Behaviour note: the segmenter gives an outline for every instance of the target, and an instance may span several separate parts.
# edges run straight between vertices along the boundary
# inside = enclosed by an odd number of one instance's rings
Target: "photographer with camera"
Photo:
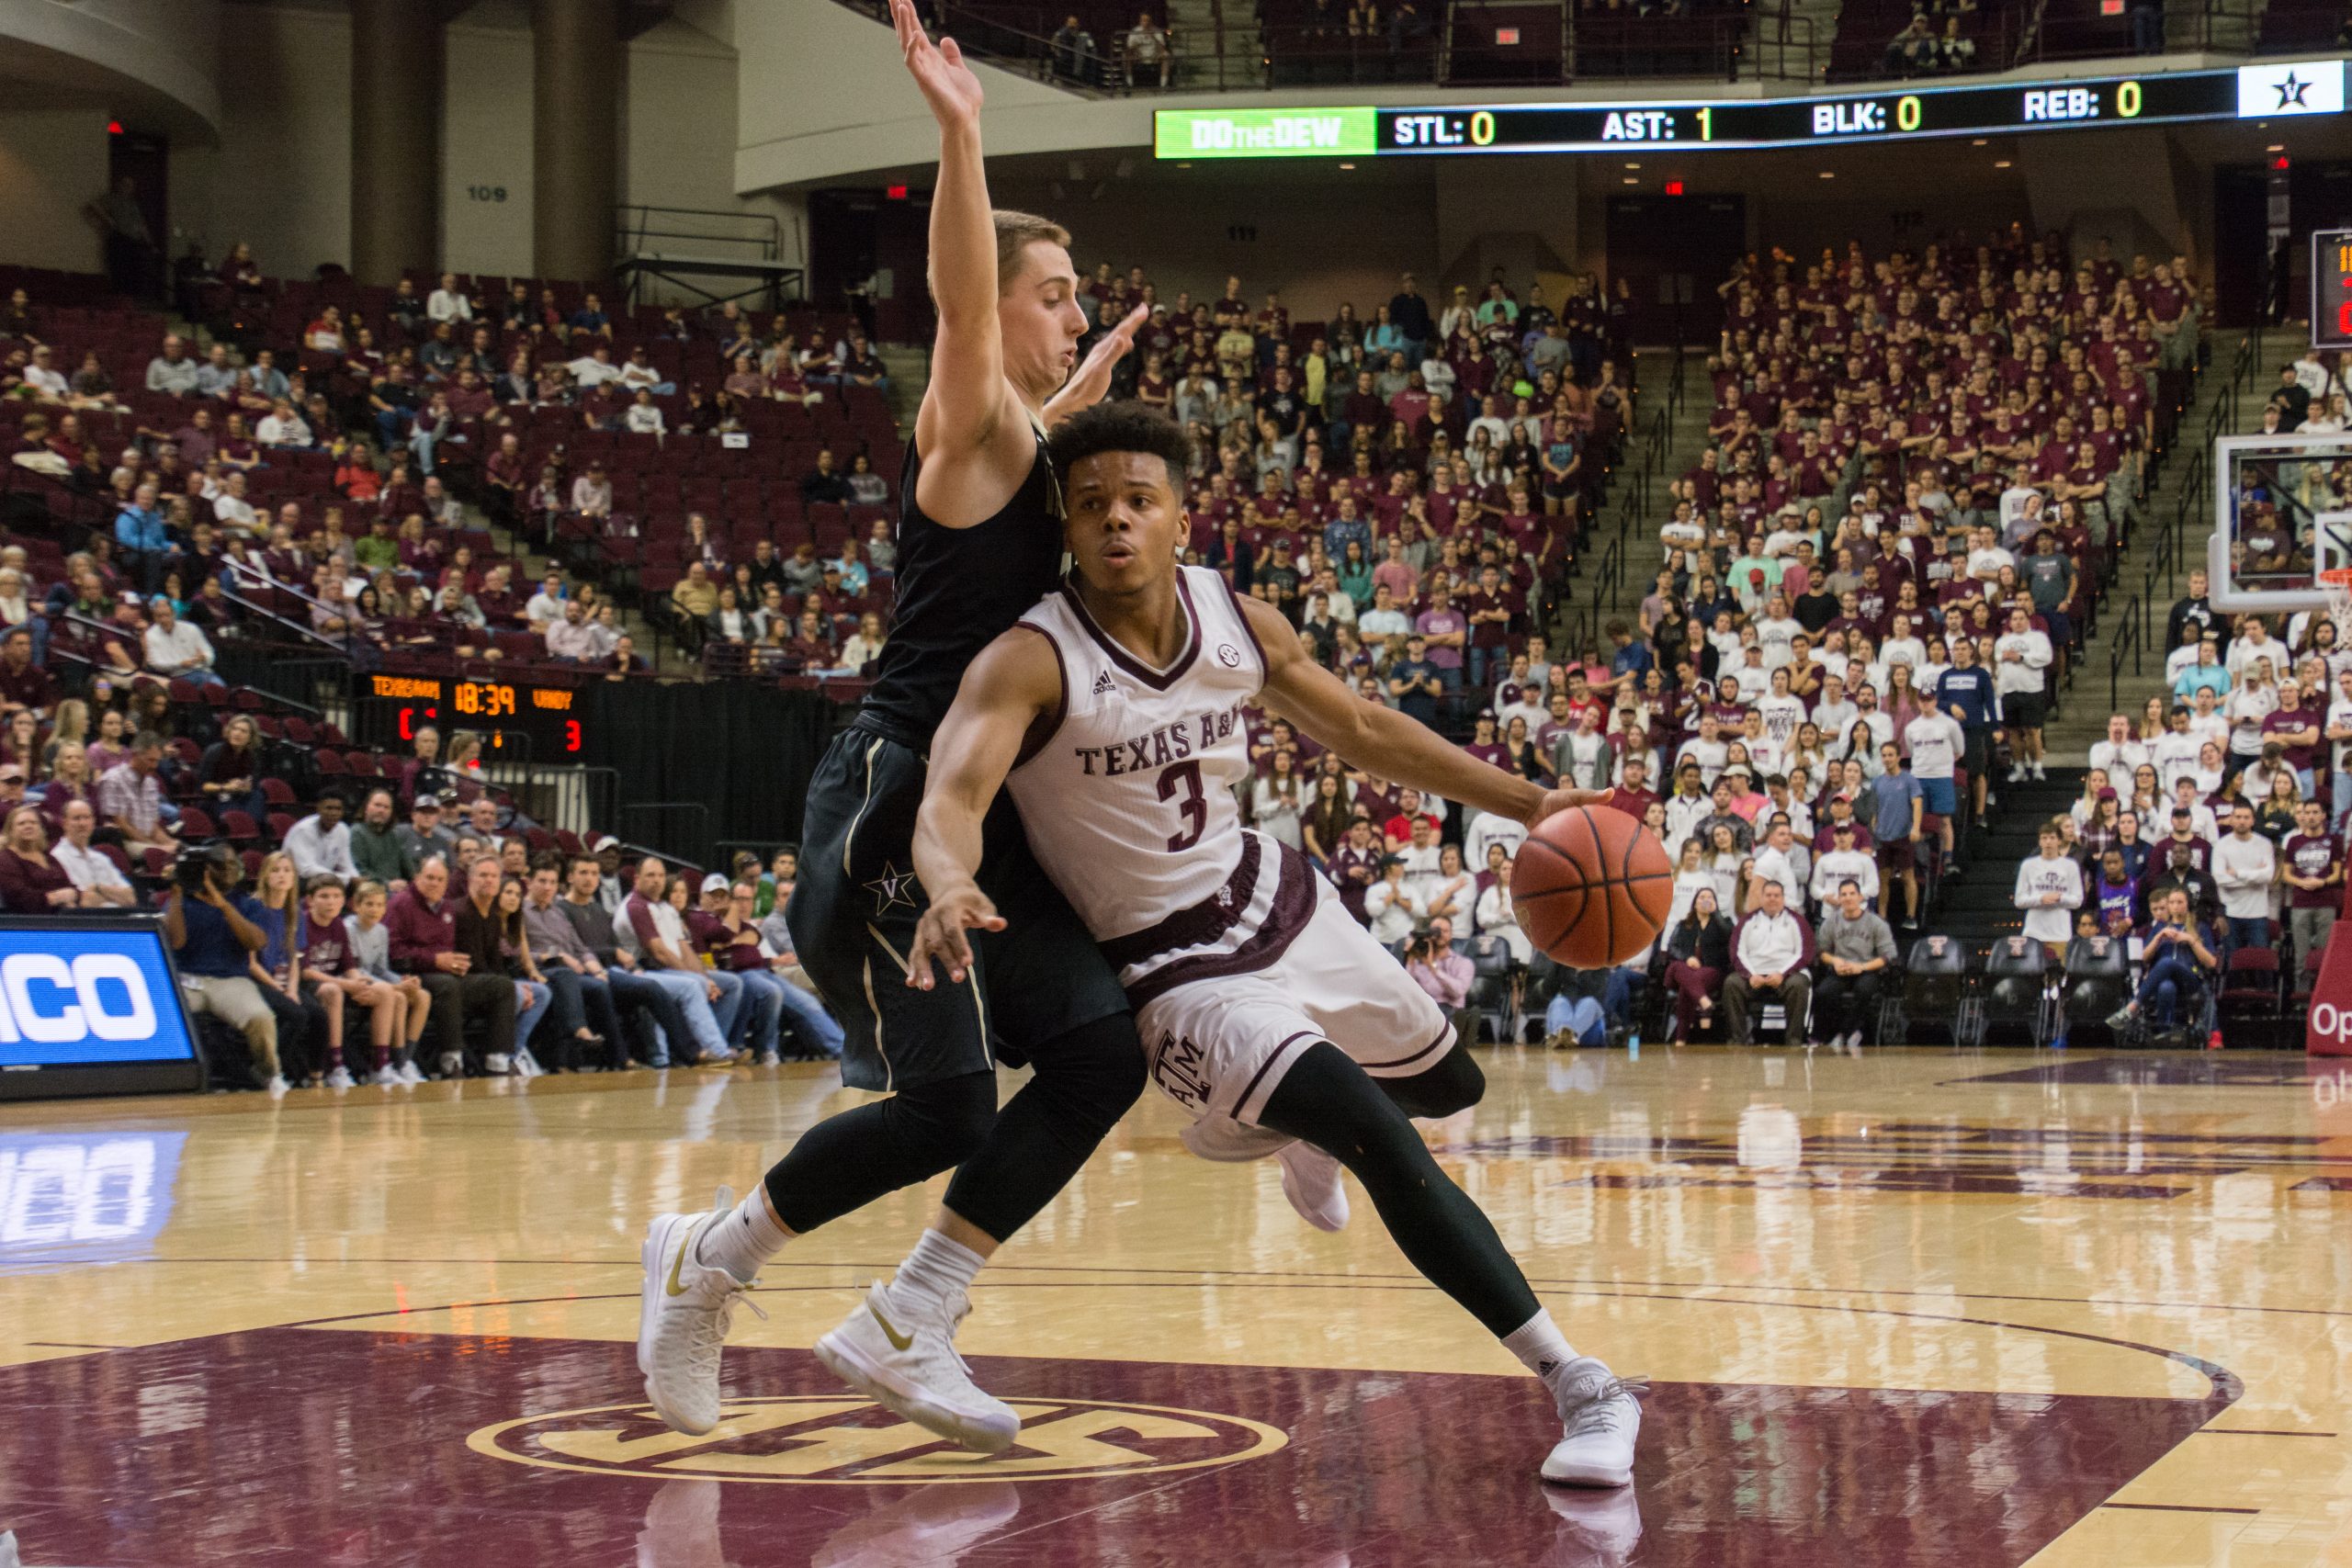
[[[1469,958],[1453,950],[1453,927],[1450,919],[1441,916],[1430,919],[1425,931],[1416,933],[1406,949],[1406,967],[1408,976],[1437,1002],[1451,1020],[1464,1043],[1477,1041],[1478,1014],[1467,1003],[1476,971]]]
[[[288,1087],[279,1066],[277,1020],[252,976],[251,959],[266,945],[257,901],[237,891],[244,868],[236,852],[225,844],[183,851],[173,868],[174,884],[164,908],[164,928],[190,1014],[210,1013],[244,1034],[265,1088],[273,1095],[284,1094]]]

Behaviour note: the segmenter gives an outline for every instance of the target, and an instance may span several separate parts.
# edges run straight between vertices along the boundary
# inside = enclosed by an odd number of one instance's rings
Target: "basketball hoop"
[[[2337,631],[2338,647],[2346,646],[2347,639],[2352,639],[2352,566],[2324,570],[2315,575],[2327,596],[2329,615]]]

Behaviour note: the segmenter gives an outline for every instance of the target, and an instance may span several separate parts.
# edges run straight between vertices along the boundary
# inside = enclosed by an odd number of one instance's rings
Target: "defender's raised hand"
[[[941,127],[976,127],[983,97],[981,84],[965,62],[956,40],[944,38],[935,46],[928,38],[910,0],[891,0],[891,16],[905,62]]]

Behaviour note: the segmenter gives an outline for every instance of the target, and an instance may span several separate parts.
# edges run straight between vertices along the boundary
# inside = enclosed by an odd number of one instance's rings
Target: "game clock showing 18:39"
[[[577,754],[583,749],[577,692],[569,688],[481,680],[458,681],[377,674],[369,677],[366,694],[377,707],[390,710],[392,730],[402,744],[412,741],[420,728],[465,728],[481,733],[490,751],[521,750],[526,758],[540,760]]]

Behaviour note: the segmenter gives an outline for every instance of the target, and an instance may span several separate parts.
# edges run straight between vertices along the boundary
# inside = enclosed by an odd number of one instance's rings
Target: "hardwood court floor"
[[[1273,1166],[1212,1167],[1182,1151],[1172,1108],[1150,1095],[1057,1205],[986,1274],[962,1339],[978,1378],[1024,1411],[1024,1442],[994,1461],[949,1452],[840,1389],[806,1349],[906,1247],[932,1198],[910,1192],[798,1243],[769,1270],[728,1355],[732,1418],[708,1439],[678,1438],[647,1417],[632,1357],[643,1221],[750,1181],[800,1128],[851,1099],[816,1067],[326,1093],[0,1107],[0,1515],[30,1565],[592,1564],[1179,1564],[1926,1565],[2352,1565],[2352,1073],[2291,1057],[1876,1052],[1862,1057],[1654,1048],[1641,1055],[1482,1051],[1491,1087],[1481,1107],[1430,1132],[1447,1167],[1491,1213],[1573,1343],[1653,1381],[1633,1495],[1548,1494],[1533,1476],[1553,1425],[1539,1386],[1405,1264],[1361,1194],[1347,1233],[1313,1233],[1287,1210]]]

